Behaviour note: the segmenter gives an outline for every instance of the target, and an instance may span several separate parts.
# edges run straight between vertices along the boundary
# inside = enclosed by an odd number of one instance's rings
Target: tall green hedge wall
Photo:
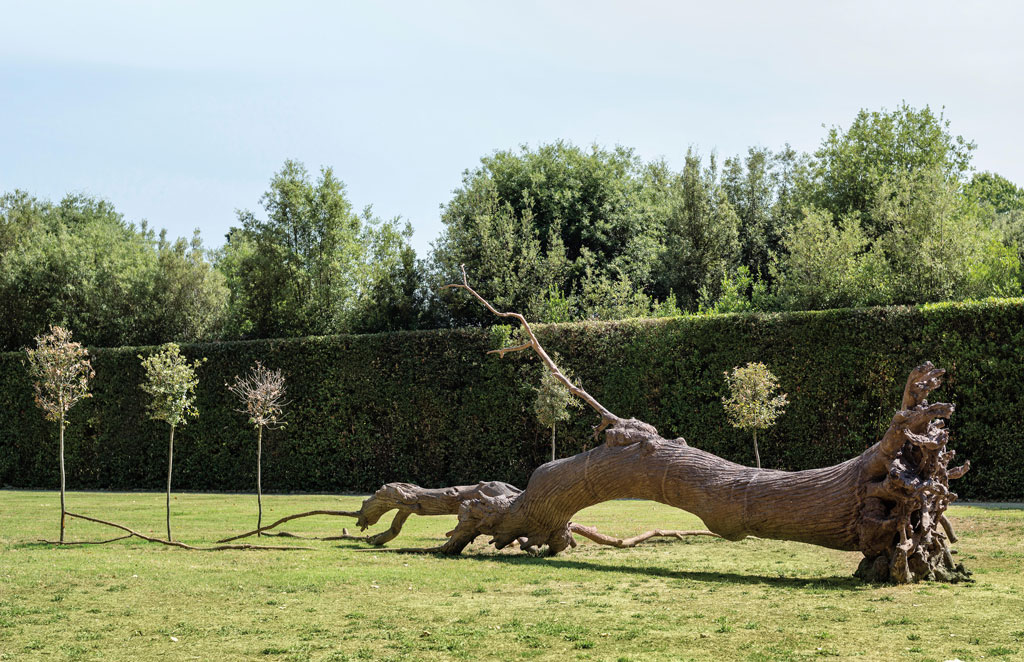
[[[774,371],[792,403],[774,428],[759,437],[765,467],[801,469],[832,464],[859,453],[879,438],[897,405],[908,370],[926,358],[948,370],[948,380],[936,397],[956,404],[951,445],[973,468],[955,487],[963,498],[1024,500],[1024,299],[992,302],[763,315],[751,314],[543,326],[538,337],[580,378],[585,388],[618,415],[638,417],[655,425],[664,436],[683,436],[693,445],[740,463],[752,464],[752,441],[727,423],[720,402],[725,386],[722,372],[749,361],[763,361]],[[522,485],[548,453],[549,432],[537,424],[531,407],[540,375],[537,360],[526,351],[501,358],[484,354],[507,340],[509,328],[479,329],[186,345],[184,354],[208,359],[199,372],[198,406],[201,416],[176,433],[174,486],[181,490],[252,490],[255,483],[255,435],[224,386],[257,360],[284,371],[288,381],[288,427],[268,433],[264,440],[263,485],[267,491],[366,492],[392,480],[437,487],[494,478]],[[153,348],[94,349],[94,396],[72,409],[66,447],[69,488],[162,489],[166,468],[166,425],[146,419],[138,355]],[[58,483],[56,429],[34,405],[22,353],[0,354],[0,486],[54,488]],[[583,409],[559,431],[559,454],[573,454],[593,443],[590,429],[597,419]]]

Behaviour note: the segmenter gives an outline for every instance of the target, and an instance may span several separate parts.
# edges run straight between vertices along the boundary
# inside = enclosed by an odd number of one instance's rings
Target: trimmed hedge
[[[759,437],[765,467],[799,469],[832,464],[858,454],[880,437],[897,405],[908,370],[926,358],[948,370],[947,382],[936,398],[956,403],[951,445],[973,468],[954,488],[965,498],[1023,500],[1024,492],[1024,299],[987,302],[777,314],[749,314],[541,326],[537,333],[549,351],[557,352],[593,395],[618,415],[636,417],[654,424],[665,437],[682,435],[692,444],[739,463],[752,464],[751,438],[728,425],[721,404],[725,370],[750,361],[764,361],[777,376],[791,403],[774,428]],[[544,461],[550,434],[537,423],[531,407],[541,368],[526,351],[499,359],[484,353],[504,343],[509,328],[475,329],[185,345],[185,355],[209,359],[199,370],[198,418],[176,433],[174,486],[181,490],[252,490],[255,482],[255,436],[224,385],[258,359],[285,372],[288,382],[287,428],[267,433],[264,440],[263,484],[266,491],[366,492],[392,480],[437,487],[494,478],[523,486],[532,470]],[[145,418],[139,355],[152,348],[91,349],[96,375],[92,397],[70,411],[66,455],[69,488],[162,489],[166,464],[166,425]],[[55,428],[34,406],[22,353],[0,353],[0,485],[54,488],[58,483]],[[559,454],[567,456],[591,445],[594,416],[587,409],[558,431]]]

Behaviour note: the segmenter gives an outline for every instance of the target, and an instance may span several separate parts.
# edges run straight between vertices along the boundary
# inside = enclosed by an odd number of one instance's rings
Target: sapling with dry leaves
[[[264,429],[271,429],[284,427],[283,408],[286,404],[285,399],[285,380],[280,370],[270,370],[257,361],[255,365],[245,377],[235,376],[234,384],[227,387],[241,402],[244,408],[239,411],[248,415],[250,424],[254,425],[257,431],[257,466],[256,479],[258,512],[257,527],[258,535],[262,535],[262,504],[261,471],[262,438]]]
[[[188,418],[198,417],[198,411],[194,405],[195,397],[195,388],[198,383],[195,371],[206,359],[190,363],[180,352],[179,346],[174,343],[168,343],[159,351],[147,357],[139,356],[146,374],[146,381],[140,386],[150,397],[148,408],[151,419],[165,421],[170,427],[168,453],[168,465],[166,499],[166,514],[167,540],[172,541],[170,518],[170,499],[172,478],[174,434],[176,428],[187,424]]]
[[[50,332],[35,338],[36,348],[27,350],[29,373],[33,380],[36,404],[42,409],[46,418],[59,424],[60,503],[61,507],[60,532],[60,542],[64,543],[66,518],[65,487],[64,434],[67,422],[67,413],[78,401],[92,396],[88,390],[89,380],[95,376],[87,350],[79,342],[73,342],[71,331],[59,326],[50,326]]]
[[[770,428],[784,411],[788,401],[785,393],[778,394],[778,381],[774,374],[761,362],[752,362],[743,367],[735,367],[731,373],[725,372],[725,379],[729,387],[730,393],[722,398],[722,403],[731,424],[735,427],[752,432],[756,467],[761,468],[757,437],[758,431]]]

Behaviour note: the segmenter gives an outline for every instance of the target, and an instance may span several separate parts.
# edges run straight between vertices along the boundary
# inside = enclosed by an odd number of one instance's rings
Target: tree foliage
[[[0,332],[0,346],[11,349],[24,345],[54,322],[75,328],[84,343],[98,345],[151,344],[168,340],[193,341],[218,337],[227,293],[223,277],[208,261],[197,232],[190,242],[180,239],[173,242],[142,224],[139,228],[125,221],[108,201],[83,195],[70,195],[55,205],[17,190],[0,197],[0,313],[6,321]]]
[[[950,132],[950,122],[941,112],[937,115],[927,106],[918,110],[904,103],[892,111],[882,110],[875,111],[861,110],[847,129],[836,126],[831,127],[800,178],[798,195],[802,203],[828,211],[837,219],[853,214],[860,215],[869,239],[882,234],[888,226],[875,212],[880,193],[888,186],[890,194],[896,180],[924,172],[935,173],[943,180],[960,182],[969,170],[975,144]]]
[[[555,440],[555,430],[557,423],[570,420],[570,408],[580,408],[584,405],[579,399],[572,395],[568,388],[550,371],[545,368],[542,372],[540,386],[536,389],[536,397],[534,401],[534,409],[538,422],[543,426],[551,429],[551,460],[556,458]],[[572,374],[566,373],[570,380]],[[556,355],[553,359],[558,360]]]
[[[440,210],[444,228],[429,256],[418,257],[412,247],[412,225],[400,219],[381,220],[367,207],[358,213],[331,167],[312,174],[299,161],[285,161],[260,199],[261,212],[241,211],[212,265],[198,237],[173,241],[144,224],[132,225],[103,199],[74,194],[54,205],[17,190],[0,197],[0,311],[7,323],[0,331],[0,347],[21,348],[53,322],[73,326],[86,344],[157,344],[169,341],[285,337],[492,324],[492,319],[465,299],[436,293],[439,286],[458,279],[463,264],[499,308],[521,310],[531,319],[548,322],[671,316],[686,312],[715,313],[934,302],[1021,294],[1024,253],[1024,189],[994,172],[972,173],[973,143],[955,134],[943,113],[903,104],[893,109],[861,110],[847,126],[831,126],[812,154],[757,146],[727,159],[688,150],[677,167],[664,160],[645,161],[629,148],[579,147],[563,141],[494,152],[463,173],[461,184]]]
[[[730,393],[721,399],[728,419],[733,426],[753,433],[756,467],[761,467],[757,441],[757,431],[769,428],[784,411],[788,401],[785,393],[778,394],[778,381],[774,374],[761,362],[753,362],[724,373]]]
[[[770,428],[783,412],[788,401],[785,393],[777,394],[778,386],[777,377],[761,362],[751,362],[742,367],[736,367],[730,372],[724,373],[729,390],[729,395],[723,397],[722,402],[732,426],[750,431]]]
[[[705,168],[696,154],[688,154],[683,172],[673,172],[664,161],[645,164],[629,149],[584,149],[562,142],[498,153],[483,158],[479,167],[463,174],[463,185],[442,211],[445,228],[433,254],[435,284],[456,279],[463,263],[500,308],[523,310],[532,319],[548,321],[678,314],[678,305],[693,306],[703,285],[717,286],[722,274],[738,257],[735,216],[723,192],[714,160]],[[445,300],[453,324],[489,324],[492,320],[462,299]]]
[[[262,220],[250,211],[238,211],[239,226],[232,228],[217,264],[226,275],[231,294],[228,317],[228,335],[232,337],[285,337],[339,333],[353,330],[366,331],[388,330],[399,324],[406,329],[417,326],[415,303],[419,288],[419,266],[408,243],[412,228],[396,219],[385,222],[374,218],[369,208],[357,215],[346,195],[344,185],[329,168],[321,168],[319,177],[314,181],[302,163],[290,160],[271,179],[269,187],[260,200],[266,216]]]
[[[168,343],[158,351],[146,357],[139,355],[145,374],[145,380],[141,386],[142,390],[149,395],[150,399],[147,406],[150,418],[163,421],[173,428],[187,423],[188,419],[198,416],[198,411],[195,406],[195,390],[198,383],[196,371],[204,361],[198,360],[191,363],[181,354],[179,346],[175,343]]]

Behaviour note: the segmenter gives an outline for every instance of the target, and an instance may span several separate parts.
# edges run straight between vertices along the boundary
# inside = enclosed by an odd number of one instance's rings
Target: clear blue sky
[[[200,227],[207,246],[220,246],[238,208],[255,209],[270,177],[286,158],[333,167],[357,208],[370,203],[381,216],[402,215],[413,222],[421,256],[440,231],[439,207],[459,184],[462,171],[493,150],[557,140],[635,147],[644,158],[664,157],[677,166],[689,146],[730,156],[754,145],[812,150],[824,134],[823,124],[847,125],[859,108],[894,108],[903,100],[914,106],[944,107],[954,131],[978,142],[974,165],[1024,184],[1024,5],[1012,2],[546,2],[99,2],[0,2],[0,191],[21,188],[52,199],[76,190],[109,198],[133,222],[144,218],[178,236]]]

